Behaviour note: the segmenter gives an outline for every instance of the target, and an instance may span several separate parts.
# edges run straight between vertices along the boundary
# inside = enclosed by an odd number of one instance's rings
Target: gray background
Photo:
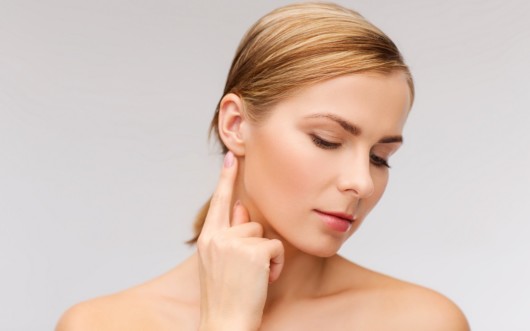
[[[237,44],[246,29],[261,15],[288,1],[142,1],[0,0],[0,330],[51,330],[62,311],[76,302],[132,286],[170,269],[193,251],[182,243],[190,237],[193,215],[214,188],[220,164],[218,150],[206,142],[207,128]],[[530,206],[529,99],[530,73],[530,7],[526,1],[338,1],[357,10],[394,38],[411,67],[417,83],[417,99],[405,131],[406,143],[393,160],[391,181],[383,201],[340,252],[362,265],[439,290],[459,304],[476,330],[529,330],[530,280]]]

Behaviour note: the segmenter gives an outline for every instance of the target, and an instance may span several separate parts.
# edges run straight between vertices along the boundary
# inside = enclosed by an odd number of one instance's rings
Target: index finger
[[[237,160],[231,151],[228,151],[224,159],[223,166],[217,186],[212,196],[209,208],[202,231],[206,231],[207,232],[223,228],[227,228],[230,227],[230,219],[231,204],[235,180],[237,172]]]

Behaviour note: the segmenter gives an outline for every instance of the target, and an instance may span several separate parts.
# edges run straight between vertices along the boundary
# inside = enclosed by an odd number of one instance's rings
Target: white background
[[[215,186],[221,159],[217,148],[206,143],[207,129],[238,42],[246,29],[263,14],[288,1],[142,1],[0,0],[0,330],[51,330],[62,312],[73,303],[126,288],[167,271],[192,252],[183,242],[191,236],[192,218]],[[402,50],[418,85],[416,102],[405,131],[406,144],[393,159],[392,178],[383,201],[340,252],[362,265],[439,290],[455,301],[465,312],[474,330],[530,330],[530,203],[530,132],[530,7],[526,1],[389,1],[358,0],[338,2],[357,10],[390,35]]]

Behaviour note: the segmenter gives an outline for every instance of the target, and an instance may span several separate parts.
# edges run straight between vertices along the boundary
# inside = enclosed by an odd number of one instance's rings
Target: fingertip
[[[248,212],[244,206],[242,204],[240,200],[237,200],[235,204],[234,205],[232,215],[232,222],[231,220],[232,226],[233,226],[245,223],[250,221]]]
[[[209,228],[216,229],[230,227],[230,222],[231,204],[233,197],[234,185],[236,184],[237,172],[237,160],[232,151],[228,151],[224,158],[224,165],[220,173],[217,186],[210,200],[203,228]]]
[[[229,168],[233,166],[235,158],[233,153],[230,151],[228,151],[225,156],[224,159],[224,166],[225,168]]]
[[[281,271],[281,267],[279,266],[274,266],[276,267],[271,267],[269,274],[269,284],[273,283],[274,282],[279,278]]]
[[[276,244],[276,256],[275,256],[271,259],[270,264],[269,283],[271,283],[275,281],[279,278],[283,268],[284,262],[284,250],[283,243],[278,239],[271,239],[272,242],[273,240]]]

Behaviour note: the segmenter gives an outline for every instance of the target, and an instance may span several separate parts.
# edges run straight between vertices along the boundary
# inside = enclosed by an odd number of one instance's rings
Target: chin
[[[346,240],[348,240],[355,231],[357,227],[351,229],[351,232],[342,234],[334,233],[312,229],[295,233],[292,231],[281,231],[283,229],[278,229],[280,231],[275,231],[276,229],[270,228],[268,234],[274,234],[272,237],[279,239],[284,243],[286,250],[298,251],[308,255],[323,258],[328,258],[336,255]]]
[[[309,255],[324,258],[328,258],[336,255],[341,247],[343,242],[337,242],[335,238],[335,240],[320,240],[319,245],[315,245],[310,243],[304,242],[299,245],[294,244],[296,243],[291,243],[294,247],[303,252]]]
[[[338,252],[338,248],[337,250],[329,251],[321,251],[317,252],[314,254],[311,255],[322,258],[329,258],[335,256]]]

